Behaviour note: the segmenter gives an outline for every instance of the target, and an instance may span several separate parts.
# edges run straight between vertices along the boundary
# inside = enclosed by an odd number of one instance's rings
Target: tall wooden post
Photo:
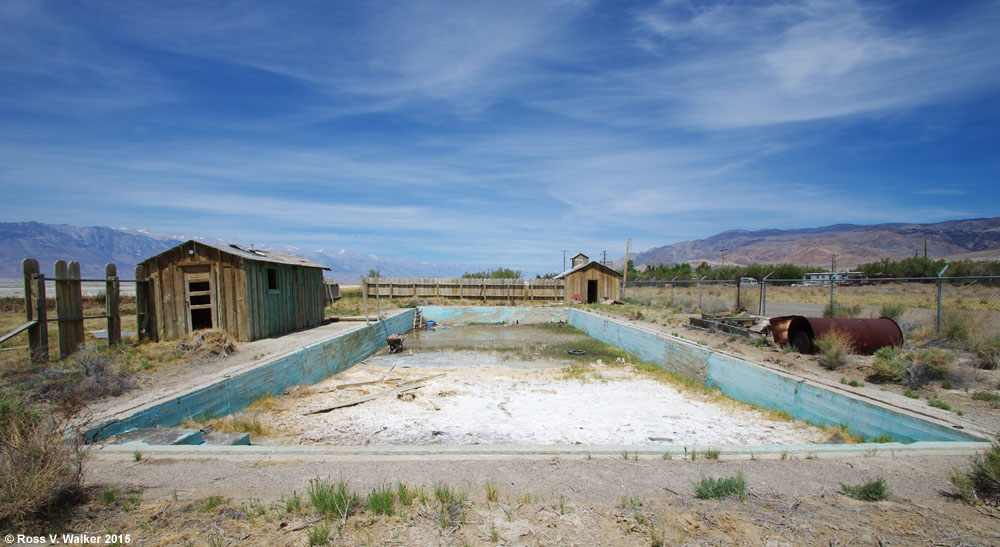
[[[368,288],[366,276],[361,275],[361,284],[362,292],[364,307],[364,311],[365,321],[367,325],[369,322],[369,316],[367,300],[368,292]]]
[[[74,261],[67,266],[65,261],[56,261],[54,270],[56,285],[57,313],[60,350],[60,359],[66,358],[76,351],[84,342],[82,298],[79,263]]]
[[[136,290],[136,314],[137,340],[140,341],[148,337],[146,330],[148,327],[148,303],[149,285],[146,279],[146,271],[144,265],[136,265],[135,270]]]
[[[44,275],[40,273],[38,260],[31,258],[27,258],[22,261],[22,268],[24,277],[25,310],[27,322],[37,320],[36,324],[28,329],[29,343],[29,360],[32,365],[48,362],[49,358],[47,323],[47,317]]]
[[[121,335],[121,323],[119,313],[119,280],[117,274],[116,264],[106,264],[106,309],[108,337],[108,346],[120,343]]]

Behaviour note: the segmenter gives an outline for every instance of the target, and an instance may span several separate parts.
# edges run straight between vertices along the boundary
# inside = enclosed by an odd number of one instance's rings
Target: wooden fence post
[[[142,265],[136,265],[135,269],[136,291],[136,314],[137,340],[141,341],[149,336],[146,330],[148,326],[147,320],[148,314],[148,290],[149,286],[146,277],[145,267]]]
[[[55,264],[57,312],[60,352],[60,359],[66,358],[76,351],[84,343],[83,328],[82,289],[80,279],[80,267],[78,262],[74,261],[67,266],[65,261],[59,260]]]
[[[22,268],[24,276],[24,285],[26,321],[38,320],[36,324],[28,329],[29,343],[29,361],[33,365],[49,361],[47,322],[47,317],[44,275],[40,273],[38,260],[31,258],[27,258],[22,261]]]
[[[362,275],[361,278],[362,294],[363,298],[364,308],[365,323],[368,324],[369,322],[368,316],[369,316],[367,300],[368,292],[368,286],[366,277]]]
[[[106,309],[108,337],[108,346],[120,343],[121,337],[121,323],[119,313],[119,281],[115,264],[106,264]]]

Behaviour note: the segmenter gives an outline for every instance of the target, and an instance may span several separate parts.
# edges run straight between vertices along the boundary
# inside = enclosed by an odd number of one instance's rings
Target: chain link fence
[[[807,282],[801,279],[725,280],[656,280],[630,281],[622,292],[623,299],[629,303],[666,309],[679,313],[716,313],[742,308],[753,314],[768,316],[800,315],[814,317],[890,317],[897,321],[905,332],[923,328],[962,338],[969,334],[990,337],[1000,336],[1000,276],[979,276],[978,277],[870,278],[846,281]]]

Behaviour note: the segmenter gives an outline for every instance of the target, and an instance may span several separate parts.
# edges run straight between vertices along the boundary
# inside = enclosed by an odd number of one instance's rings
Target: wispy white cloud
[[[802,155],[855,157],[876,144],[848,130],[852,124],[920,106],[953,104],[1000,87],[1000,8],[995,1],[964,5],[939,23],[898,21],[899,5],[811,0],[753,3],[667,1],[649,9],[574,2],[299,3],[293,6],[263,1],[204,3],[88,3],[86,11],[13,0],[0,6],[0,98],[0,186],[13,196],[6,211],[31,217],[85,215],[80,206],[92,194],[105,204],[109,223],[204,231],[266,243],[342,242],[359,250],[437,259],[461,253],[478,262],[517,259],[519,264],[542,263],[565,248],[594,252],[617,247],[628,236],[641,248],[738,227],[803,226],[842,221],[940,220],[960,210],[979,215],[998,200],[995,192],[970,207],[959,206],[962,195],[931,180],[912,180],[893,165],[830,172]],[[229,74],[261,78],[263,91],[230,83]],[[996,169],[987,166],[962,178],[990,180]],[[258,104],[231,106],[250,92],[259,92]],[[930,206],[918,196],[934,196],[942,202]],[[898,134],[881,147],[900,147]],[[42,207],[32,192],[51,196]],[[936,128],[923,141],[940,139]]]
[[[893,28],[883,6],[839,1],[815,0],[774,4],[718,4],[678,14],[676,7],[669,6],[641,14],[636,25],[644,45],[657,44],[655,52],[662,61],[662,70],[646,91],[680,103],[678,121],[698,127],[713,129],[763,125],[875,113],[886,110],[908,108],[996,88],[1000,80],[1000,43],[994,31],[1000,23],[1000,8],[994,3],[979,4],[932,26]],[[687,44],[689,51],[678,51],[677,43]]]

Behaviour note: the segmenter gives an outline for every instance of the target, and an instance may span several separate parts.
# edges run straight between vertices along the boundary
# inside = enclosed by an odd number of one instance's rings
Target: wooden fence
[[[488,279],[466,278],[387,278],[361,277],[362,293],[368,297],[401,298],[449,298],[488,301],[493,300],[562,301],[564,297],[564,284],[563,280],[541,279]]]
[[[107,264],[105,279],[81,279],[79,262],[56,261],[54,268],[54,275],[57,317],[53,319],[47,317],[45,275],[40,272],[38,260],[26,257],[22,262],[26,319],[25,323],[0,338],[0,343],[26,330],[29,338],[29,357],[32,364],[43,363],[49,361],[48,322],[57,322],[60,359],[67,357],[79,349],[84,344],[84,319],[107,319],[108,345],[120,343],[121,325],[119,310],[119,282],[115,264]],[[106,282],[105,314],[84,317],[81,282]]]

